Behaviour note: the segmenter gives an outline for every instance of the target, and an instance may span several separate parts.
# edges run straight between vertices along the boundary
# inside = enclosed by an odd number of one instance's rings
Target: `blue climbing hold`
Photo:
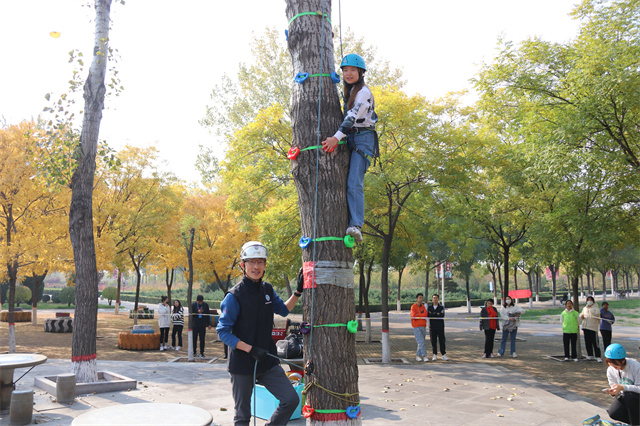
[[[288,42],[288,40],[289,34],[288,29],[285,29],[284,33],[285,32],[286,41]]]
[[[359,405],[357,406],[349,406],[346,411],[346,413],[348,417],[353,419],[357,418],[357,417],[360,412],[360,407]]]
[[[303,249],[307,248],[312,240],[311,238],[302,236],[300,239],[299,244],[299,246]]]
[[[332,81],[336,84],[340,83],[340,77],[335,71],[331,73],[331,77]]]
[[[304,73],[300,72],[296,75],[295,80],[295,82],[302,84],[309,76],[309,73]]]

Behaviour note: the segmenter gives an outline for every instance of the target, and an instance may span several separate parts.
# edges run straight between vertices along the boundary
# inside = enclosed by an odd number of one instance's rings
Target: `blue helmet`
[[[367,71],[364,59],[359,55],[357,54],[349,54],[345,56],[344,57],[340,66],[341,69],[346,66],[351,66],[362,69],[363,71]]]
[[[625,348],[621,345],[617,343],[615,343],[608,346],[605,351],[605,357],[609,359],[625,359],[626,357],[626,352]]]

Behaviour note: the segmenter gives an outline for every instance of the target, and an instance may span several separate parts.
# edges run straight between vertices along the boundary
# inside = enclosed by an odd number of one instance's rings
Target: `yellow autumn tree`
[[[36,140],[38,132],[33,122],[23,122],[0,130],[0,215],[0,262],[3,274],[9,284],[9,352],[15,352],[14,308],[16,283],[29,273],[25,267],[34,266],[48,257],[58,256],[47,251],[52,248],[47,243],[52,238],[54,242],[58,240],[60,228],[53,232],[48,232],[54,216],[63,212],[64,196],[58,192],[65,190],[58,187],[50,188],[38,177],[34,165],[37,160]]]
[[[193,258],[194,262],[194,276],[205,283],[210,288],[218,287],[226,293],[234,279],[240,275],[239,262],[240,249],[243,243],[255,237],[257,234],[244,230],[238,216],[226,207],[227,197],[216,193],[199,191],[188,197],[183,206],[183,217],[191,214],[196,224]]]

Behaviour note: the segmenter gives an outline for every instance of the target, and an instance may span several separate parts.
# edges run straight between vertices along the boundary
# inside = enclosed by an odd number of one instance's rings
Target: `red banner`
[[[521,290],[510,290],[509,292],[509,296],[513,299],[526,298],[531,297],[531,290],[525,289]]]

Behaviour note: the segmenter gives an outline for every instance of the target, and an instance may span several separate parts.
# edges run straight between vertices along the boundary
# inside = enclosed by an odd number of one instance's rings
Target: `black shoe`
[[[204,353],[201,353],[200,356],[201,359],[205,358]]]

